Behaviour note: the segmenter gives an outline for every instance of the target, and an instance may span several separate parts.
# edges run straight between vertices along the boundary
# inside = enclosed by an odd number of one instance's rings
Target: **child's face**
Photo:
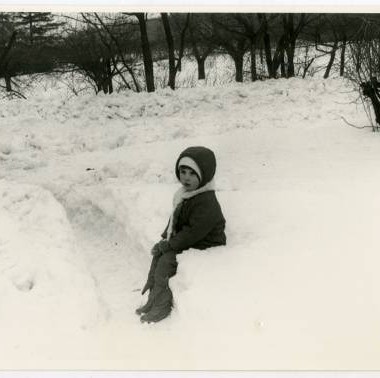
[[[179,175],[181,184],[182,184],[186,191],[191,191],[195,190],[199,187],[200,183],[197,175],[194,170],[188,167],[183,166],[179,166]]]

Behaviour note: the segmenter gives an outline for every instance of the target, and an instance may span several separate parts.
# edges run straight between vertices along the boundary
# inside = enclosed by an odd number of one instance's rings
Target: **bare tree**
[[[336,57],[336,54],[339,48],[340,41],[339,37],[338,30],[333,19],[327,15],[321,15],[319,20],[319,24],[317,33],[316,44],[316,50],[330,56],[323,78],[327,79],[329,76]],[[327,38],[322,38],[320,30],[322,29],[325,33],[328,29],[328,37],[331,41],[323,41]]]
[[[132,13],[138,20],[140,31],[141,46],[142,50],[144,66],[146,85],[148,92],[155,92],[153,62],[149,40],[148,36],[147,27],[147,13]]]
[[[311,66],[315,60],[316,57],[314,56],[310,56],[310,49],[313,45],[306,42],[304,46],[303,45],[304,51],[304,53],[301,58],[302,60],[301,59],[300,71],[302,68],[302,78],[305,78]]]
[[[177,61],[176,63],[175,50],[175,44],[169,17],[168,13],[161,13],[161,17],[165,33],[166,40],[168,48],[169,62],[169,76],[168,85],[171,89],[175,90],[175,81],[177,72],[181,66],[181,61],[184,53],[185,41],[186,34],[189,26],[190,15],[188,12],[186,15],[183,27],[181,28],[179,38],[179,44]]]
[[[380,76],[380,37],[379,16],[374,14],[369,16],[363,16],[361,26],[357,28],[357,32],[349,44],[349,55],[351,64],[347,70],[347,76],[355,85],[361,96],[362,101],[368,117],[371,122],[373,131],[379,131],[380,125],[380,84],[379,80]],[[375,117],[375,122],[372,121],[372,113]]]
[[[155,88],[154,87],[154,77],[153,64],[152,53],[151,53],[146,24],[147,14],[141,13],[133,13],[137,18],[139,22],[140,31],[141,45],[143,55],[144,63],[146,86],[148,92],[154,92]]]
[[[324,74],[324,78],[328,78],[335,63],[339,59],[338,63],[335,65],[339,65],[339,75],[343,76],[345,72],[347,43],[354,36],[357,31],[358,19],[356,15],[340,14],[318,14],[318,20],[315,24],[315,49],[325,55],[329,55],[329,60]]]
[[[238,82],[243,82],[244,71],[243,70],[244,56],[248,49],[249,45],[249,41],[246,36],[241,30],[241,28],[232,14],[213,14],[211,17],[212,39],[216,47],[220,48],[232,57],[235,65],[235,80]]]
[[[110,95],[114,90],[114,86],[113,79],[117,77],[121,80],[120,86],[139,92],[141,89],[133,66],[136,60],[135,51],[137,45],[134,25],[122,14],[113,14],[81,13],[78,20],[80,27],[71,27],[61,49],[61,65],[68,64],[75,67],[93,82],[96,93],[102,91]]]
[[[273,37],[271,27],[272,22],[278,22],[279,14],[272,14],[258,13],[257,16],[260,22],[260,26],[262,29],[265,57],[269,78],[277,78],[277,73],[278,69],[282,64],[282,75],[285,76],[284,61],[285,39],[285,35],[280,32],[279,36],[275,35],[277,38],[275,48],[272,48]]]
[[[0,61],[0,76],[3,76],[5,80],[6,86],[6,91],[8,92],[12,92],[11,77],[9,70],[9,58],[11,49],[15,42],[17,33],[16,31],[13,31],[9,38],[9,39],[1,50]]]
[[[259,23],[257,19],[257,15],[253,13],[237,13],[232,15],[237,22],[240,27],[236,29],[236,33],[241,33],[246,36],[250,43],[250,50],[251,72],[251,81],[256,81],[258,78],[257,72],[256,57],[256,52],[258,49],[258,45],[262,32],[262,27]]]
[[[209,14],[190,14],[189,33],[189,37],[191,48],[192,53],[196,59],[197,63],[198,71],[198,80],[202,80],[206,78],[205,66],[205,62],[207,58],[212,52],[215,48],[210,31],[209,24]]]
[[[60,64],[64,67],[64,71],[76,70],[92,81],[96,93],[102,91],[105,93],[112,93],[113,89],[112,84],[112,78],[115,74],[111,67],[111,56],[108,50],[100,40],[98,33],[93,27],[88,26],[85,29],[72,31],[66,38],[60,50]]]
[[[134,37],[133,29],[128,26],[130,26],[127,19],[126,21],[122,15],[117,15],[112,17],[106,16],[101,17],[98,13],[94,13],[97,22],[92,21],[88,16],[82,14],[82,16],[86,22],[95,28],[102,42],[107,49],[109,54],[109,60],[107,63],[107,71],[111,73],[111,61],[112,63],[113,70],[119,76],[127,88],[131,88],[125,77],[123,70],[119,68],[119,63],[123,66],[130,76],[133,82],[135,90],[139,93],[141,89],[136,76],[130,63],[127,61],[125,56],[128,54],[128,47],[131,48],[131,42]],[[107,79],[112,85],[112,75],[108,75]]]
[[[284,34],[284,46],[287,58],[287,68],[286,77],[295,77],[294,60],[296,47],[296,43],[298,39],[300,34],[310,20],[307,19],[310,18],[303,13],[299,14],[288,13],[286,14],[282,14],[282,19]]]
[[[7,92],[11,92],[22,97],[21,92],[14,90],[14,85],[16,81],[13,78],[18,75],[50,72],[54,69],[56,48],[59,38],[54,33],[58,27],[63,24],[53,22],[54,16],[49,13],[43,20],[40,18],[36,28],[33,22],[33,45],[31,45],[29,32],[30,30],[30,24],[27,28],[19,22],[21,13],[0,13],[0,74],[5,80],[5,87]]]

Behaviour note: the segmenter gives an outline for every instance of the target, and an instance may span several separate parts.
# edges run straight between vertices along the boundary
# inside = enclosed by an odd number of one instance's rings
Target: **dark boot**
[[[167,307],[159,309],[156,308],[147,313],[140,318],[141,322],[146,323],[158,322],[164,319],[170,315],[171,311],[171,307]]]
[[[150,323],[153,322],[157,322],[165,318],[170,315],[173,305],[173,296],[171,291],[168,285],[166,288],[153,290],[153,298],[154,296],[153,304],[148,312],[141,316],[140,321]]]
[[[148,296],[148,300],[146,304],[138,308],[135,312],[137,315],[141,315],[150,311],[153,305],[153,301],[154,297],[153,295],[153,291],[151,288]]]

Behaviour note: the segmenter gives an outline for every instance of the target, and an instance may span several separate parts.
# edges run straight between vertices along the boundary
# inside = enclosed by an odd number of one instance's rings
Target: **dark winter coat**
[[[169,241],[170,247],[178,253],[189,248],[204,249],[215,246],[226,245],[225,224],[225,220],[219,203],[213,190],[200,193],[188,199],[186,199],[175,209],[173,222],[174,228],[174,232]],[[189,157],[195,161],[200,169],[202,176],[200,187],[202,187],[213,179],[216,169],[216,159],[214,154],[209,148],[198,146],[194,146],[186,149],[182,152],[177,160],[175,167],[175,172],[179,180],[179,168],[178,164],[182,157]],[[167,227],[162,235],[163,239],[167,237]]]
[[[189,248],[204,249],[215,246],[226,245],[226,236],[224,231],[225,227],[225,220],[214,191],[207,191],[184,201],[174,213],[174,226],[175,234],[170,238],[169,243],[171,248],[178,253]],[[167,235],[167,227],[162,235],[165,239]]]

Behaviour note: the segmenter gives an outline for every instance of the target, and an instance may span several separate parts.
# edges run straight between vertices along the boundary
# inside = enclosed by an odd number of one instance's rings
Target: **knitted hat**
[[[209,149],[205,147],[199,146],[194,146],[186,149],[182,152],[177,160],[175,168],[176,175],[179,180],[179,164],[188,166],[193,169],[199,176],[200,180],[200,187],[202,187],[213,179],[216,169],[216,159],[214,153]],[[182,158],[190,158],[190,160],[186,160],[188,164],[183,164]],[[189,163],[191,159],[195,164],[194,166],[190,166]],[[200,176],[197,171],[194,167],[197,167],[199,168]]]

